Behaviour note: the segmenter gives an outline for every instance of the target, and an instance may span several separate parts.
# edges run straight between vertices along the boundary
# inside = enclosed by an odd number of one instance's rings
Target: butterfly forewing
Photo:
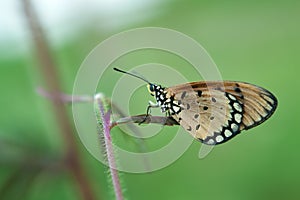
[[[242,130],[251,128],[261,123],[271,116],[277,105],[277,100],[271,93],[264,89],[248,83],[228,81],[222,82],[217,82],[194,82],[180,85],[168,88],[166,90],[169,96],[174,96],[174,101],[178,102],[181,108],[181,112],[172,114],[172,117],[176,120],[194,137],[206,144],[217,144],[222,143],[230,139],[236,135]]]
[[[271,93],[265,89],[255,85],[247,83],[241,82],[224,82],[225,88],[227,92],[235,96],[238,100],[242,102],[244,107],[242,123],[240,129],[242,130],[251,128],[256,126],[260,124],[270,117],[274,112],[277,106],[277,100],[275,96]]]

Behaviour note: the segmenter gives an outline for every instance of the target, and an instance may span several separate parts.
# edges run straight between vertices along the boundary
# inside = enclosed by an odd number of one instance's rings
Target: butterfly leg
[[[154,108],[156,108],[160,106],[158,103],[154,103],[151,101],[149,101],[148,104],[146,115],[147,118],[150,112],[151,114],[151,110],[149,109]]]
[[[146,113],[146,115],[143,121],[140,122],[139,125],[145,122],[147,118],[149,115],[150,112],[151,114],[151,108],[155,108],[159,107],[159,104],[158,103],[154,103],[151,101],[149,101]]]

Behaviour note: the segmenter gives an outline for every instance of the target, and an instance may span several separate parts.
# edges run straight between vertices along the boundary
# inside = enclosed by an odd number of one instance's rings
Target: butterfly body
[[[149,102],[148,111],[152,107],[160,107],[162,112],[166,113],[173,118],[188,132],[196,139],[208,145],[215,145],[223,143],[229,140],[238,134],[243,130],[249,129],[260,124],[269,118],[274,112],[277,106],[277,99],[272,93],[265,89],[249,83],[233,81],[202,81],[186,83],[170,87],[164,87],[151,83],[146,80],[135,75],[115,68],[115,70],[140,78],[148,83],[148,89],[151,95],[155,97],[156,103]]]

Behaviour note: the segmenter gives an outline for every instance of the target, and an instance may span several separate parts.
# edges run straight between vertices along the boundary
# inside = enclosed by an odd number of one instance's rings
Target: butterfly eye
[[[148,87],[148,89],[151,95],[154,96],[155,92],[155,88],[154,84],[149,84]]]

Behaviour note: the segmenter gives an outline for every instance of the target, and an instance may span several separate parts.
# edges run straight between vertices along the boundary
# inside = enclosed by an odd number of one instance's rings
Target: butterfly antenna
[[[128,72],[122,70],[117,68],[113,68],[114,70],[119,72],[133,76],[142,80],[148,83],[149,84],[151,84],[148,80],[142,77],[132,73]]]

